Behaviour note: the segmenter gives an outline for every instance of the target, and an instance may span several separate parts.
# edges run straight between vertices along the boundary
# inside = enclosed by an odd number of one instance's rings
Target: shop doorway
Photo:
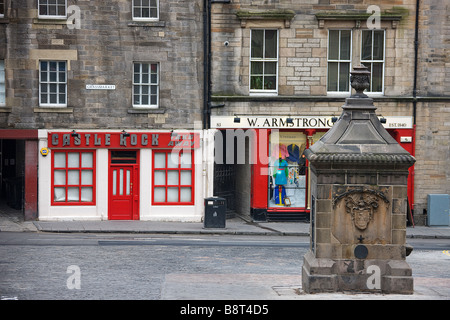
[[[19,210],[22,214],[24,206],[24,193],[25,171],[25,141],[23,140],[2,139],[0,142],[0,173],[1,177],[0,190],[1,200],[4,207]]]
[[[109,207],[108,216],[109,220],[139,220],[139,172],[138,151],[130,151],[110,151],[109,172],[109,185],[108,189]]]

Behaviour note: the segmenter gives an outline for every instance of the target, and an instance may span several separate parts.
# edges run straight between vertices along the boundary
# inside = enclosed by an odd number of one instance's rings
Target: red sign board
[[[48,132],[48,148],[55,148],[115,148],[119,149],[124,148],[184,148],[191,149],[200,147],[199,133],[151,132],[98,132]]]

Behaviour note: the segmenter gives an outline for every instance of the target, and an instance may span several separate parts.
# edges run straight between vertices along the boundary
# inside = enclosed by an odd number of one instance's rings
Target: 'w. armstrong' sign
[[[160,133],[156,132],[146,133],[141,132],[135,133],[111,132],[48,132],[48,148],[137,148],[198,148],[200,145],[199,133],[176,133],[164,132]]]

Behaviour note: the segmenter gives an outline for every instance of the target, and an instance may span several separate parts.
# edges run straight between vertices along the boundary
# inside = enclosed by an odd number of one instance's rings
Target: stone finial
[[[369,97],[362,92],[370,87],[370,71],[368,71],[368,68],[361,64],[361,65],[353,67],[353,71],[350,72],[351,76],[350,75],[351,86],[356,90],[356,94],[352,95],[352,97],[364,98],[368,98]]]

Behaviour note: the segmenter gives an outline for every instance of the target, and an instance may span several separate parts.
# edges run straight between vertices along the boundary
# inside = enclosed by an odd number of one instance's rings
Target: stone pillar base
[[[406,261],[398,260],[390,260],[372,259],[368,260],[354,259],[337,260],[322,258],[315,258],[313,253],[310,250],[304,257],[304,261],[302,269],[302,288],[307,293],[346,292],[359,292],[374,293],[397,294],[414,294],[412,271]]]

